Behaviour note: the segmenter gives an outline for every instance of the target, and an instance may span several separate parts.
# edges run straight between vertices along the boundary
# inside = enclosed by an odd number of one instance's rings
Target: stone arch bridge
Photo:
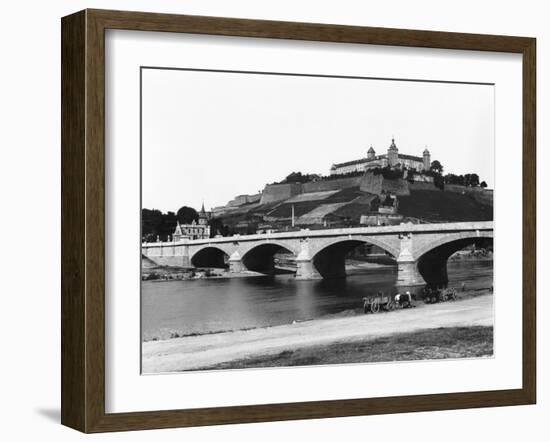
[[[397,285],[404,286],[422,285],[427,283],[440,285],[447,282],[447,260],[455,252],[471,244],[485,245],[493,240],[493,221],[427,224],[403,224],[395,226],[361,227],[319,230],[305,230],[191,240],[184,239],[178,242],[159,242],[142,244],[142,255],[159,265],[190,268],[195,267],[225,267],[228,260],[231,273],[251,270],[267,274],[275,272],[274,255],[283,251],[293,254],[297,263],[296,278],[303,279],[345,277],[345,255],[360,244],[371,244],[379,247],[395,258],[398,270]]]

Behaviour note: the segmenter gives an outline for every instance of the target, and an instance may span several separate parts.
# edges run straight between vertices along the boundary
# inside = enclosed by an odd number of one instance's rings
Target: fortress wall
[[[372,173],[366,173],[362,178],[361,176],[360,189],[361,191],[366,192],[377,195],[381,195],[382,191],[383,175],[376,175]]]
[[[218,207],[212,208],[211,213],[212,213],[212,217],[218,217],[224,215],[227,210],[225,205],[221,207]]]
[[[345,188],[361,186],[360,185],[362,178],[361,176],[357,177],[353,177],[319,181],[305,183],[302,185],[304,193],[317,192],[327,191],[334,190],[340,190]]]
[[[249,203],[257,203],[259,202],[261,198],[261,194],[259,193],[257,194],[251,195],[247,195],[246,198],[246,202]]]
[[[270,185],[266,185],[262,193],[260,201],[261,204],[266,204],[281,201],[287,199],[291,197],[299,194],[303,192],[301,184],[274,184]]]
[[[383,179],[382,185],[382,189],[387,193],[393,193],[399,196],[406,196],[410,195],[409,182],[403,179],[397,179],[393,180]]]
[[[393,193],[399,196],[410,195],[409,185],[408,181],[401,179],[385,179],[382,174],[376,175],[373,173],[366,173],[361,180],[360,190],[366,192],[372,193],[380,196],[383,191],[387,193]]]
[[[227,203],[227,206],[232,206],[230,207],[239,206],[246,204],[257,202],[259,202],[261,197],[261,194],[256,194],[254,195],[239,195],[237,196],[232,200]]]

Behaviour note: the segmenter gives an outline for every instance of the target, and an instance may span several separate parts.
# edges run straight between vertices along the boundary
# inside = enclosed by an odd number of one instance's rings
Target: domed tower
[[[367,155],[367,159],[371,160],[375,158],[375,151],[371,145],[368,151]]]
[[[398,156],[398,149],[395,143],[394,137],[393,139],[392,137],[392,142],[389,148],[388,147],[387,157],[389,166],[392,167],[396,165],[399,161]]]
[[[424,171],[429,171],[431,166],[431,155],[429,151],[426,146],[426,148],[423,152],[423,163]]]

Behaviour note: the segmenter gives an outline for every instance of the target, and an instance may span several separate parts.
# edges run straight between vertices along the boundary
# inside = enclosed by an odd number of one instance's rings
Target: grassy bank
[[[218,369],[232,369],[262,367],[275,367],[355,363],[403,361],[454,358],[466,358],[488,356],[493,355],[493,326],[473,326],[471,327],[460,327],[438,328],[406,333],[401,333],[369,340],[335,343],[328,345],[306,347],[294,350],[287,350],[274,355],[260,356],[226,362],[203,368],[207,370]]]

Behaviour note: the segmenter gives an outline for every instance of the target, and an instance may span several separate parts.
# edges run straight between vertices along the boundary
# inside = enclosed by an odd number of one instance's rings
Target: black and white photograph
[[[550,385],[541,374],[550,368],[549,312],[550,214],[550,174],[543,169],[550,160],[550,86],[550,29],[545,2],[442,2],[434,0],[377,2],[259,1],[25,0],[3,4],[2,135],[3,312],[0,441],[269,442],[366,438],[385,442],[547,441]]]
[[[442,359],[489,358],[494,356],[493,212],[495,133],[495,92],[493,83],[452,82],[417,78],[379,78],[269,72],[213,70],[184,67],[143,66],[140,73],[141,208],[141,279],[141,374],[351,364],[417,362]]]

